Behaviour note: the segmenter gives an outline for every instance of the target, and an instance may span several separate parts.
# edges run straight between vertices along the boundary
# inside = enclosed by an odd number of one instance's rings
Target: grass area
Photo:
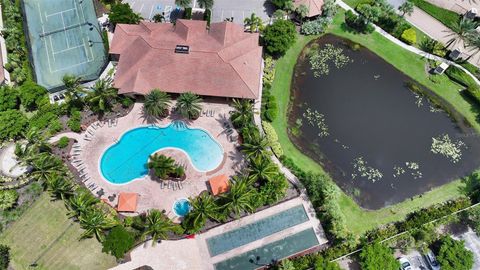
[[[437,84],[431,81],[425,71],[426,60],[412,53],[397,46],[376,32],[368,35],[360,35],[349,32],[342,26],[344,19],[344,14],[339,11],[329,32],[352,40],[368,48],[403,72],[429,88],[443,98],[450,102],[455,109],[465,115],[467,119],[473,123],[476,129],[480,131],[480,126],[476,120],[478,109],[466,101],[458,92],[459,86],[451,81],[444,75],[440,76]],[[357,235],[383,224],[403,219],[410,212],[430,205],[461,196],[461,188],[462,184],[459,179],[421,195],[389,207],[374,211],[363,209],[354,202],[352,198],[343,193],[340,200],[340,206],[347,220],[347,225],[350,230]],[[288,124],[287,117],[290,95],[291,82],[295,65],[298,57],[306,44],[319,36],[299,36],[297,42],[285,55],[277,61],[275,77],[271,90],[276,97],[280,112],[276,120],[272,123],[278,135],[279,141],[284,151],[285,155],[293,159],[297,165],[306,171],[312,171],[318,173],[326,173],[321,166],[298,150],[290,140],[287,133]]]
[[[439,7],[428,2],[424,0],[410,0],[416,6],[424,11],[442,23],[446,26],[451,29],[453,29],[452,27],[455,23],[459,21],[461,17],[460,15],[452,11]]]
[[[15,269],[32,269],[28,266],[37,260],[38,265],[35,269],[61,270],[68,269],[86,269],[90,270],[99,269],[103,270],[115,266],[116,262],[114,257],[101,252],[101,244],[95,239],[91,239],[79,240],[82,230],[79,225],[66,217],[67,211],[62,201],[51,201],[47,193],[44,193],[23,215],[0,235],[0,242],[11,246],[11,266]]]

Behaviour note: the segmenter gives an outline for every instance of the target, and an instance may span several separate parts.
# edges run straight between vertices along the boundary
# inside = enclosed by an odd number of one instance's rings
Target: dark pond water
[[[406,83],[412,80],[366,48],[355,47],[351,43],[334,36],[328,35],[312,43],[308,47],[319,45],[321,49],[330,44],[343,49],[343,54],[351,59],[345,66],[337,69],[334,63],[342,61],[329,61],[329,75],[314,76],[306,49],[297,62],[293,84],[294,101],[289,118],[290,138],[303,152],[323,165],[341,188],[353,196],[363,208],[376,209],[399,202],[468,174],[480,166],[480,140],[474,131],[466,125],[463,118],[455,112],[442,100],[444,110],[440,110],[430,102],[426,96],[437,98],[428,90],[422,89],[424,96],[416,94],[407,87]],[[459,149],[462,157],[432,153],[433,137],[437,138],[446,135],[455,146],[446,149]],[[436,145],[444,146],[445,142]]]

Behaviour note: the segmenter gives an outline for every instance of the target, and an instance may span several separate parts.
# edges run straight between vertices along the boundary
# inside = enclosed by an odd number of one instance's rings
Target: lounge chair
[[[85,139],[84,137],[84,140],[89,141],[91,141],[91,139],[86,137]]]
[[[90,179],[90,176],[87,176],[86,178],[81,181],[84,182],[84,183]]]
[[[171,183],[172,185],[171,181],[168,181],[168,185],[167,188],[170,189],[171,187]]]
[[[179,188],[180,190],[183,189],[183,186],[181,182],[178,182]]]
[[[163,189],[164,189],[164,183],[162,180],[160,183],[160,188]]]
[[[173,190],[176,191],[177,189],[177,183],[175,182],[173,182]]]
[[[113,121],[113,126],[116,127],[118,123],[118,119],[116,117]]]
[[[112,125],[111,119],[108,119],[108,126],[109,128],[113,126]]]

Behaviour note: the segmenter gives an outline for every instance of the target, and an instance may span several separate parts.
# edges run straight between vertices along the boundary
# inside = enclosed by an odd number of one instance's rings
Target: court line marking
[[[63,26],[63,30],[64,28],[63,32],[65,37],[67,48],[70,48],[69,44],[70,46],[69,42],[66,32],[66,27],[64,17],[62,12],[61,15]],[[53,51],[53,48],[52,49]]]
[[[53,47],[52,37],[50,35],[49,37],[51,49],[53,59],[54,63],[55,61],[56,63],[55,54]]]
[[[57,51],[53,51],[54,56],[55,54],[59,54],[65,52],[75,49],[82,47],[85,47],[85,43],[81,43],[83,44],[73,47],[69,47],[69,48]]]
[[[154,7],[154,5],[152,5],[151,8],[150,14],[148,18],[151,20],[152,19],[152,15]]]
[[[143,9],[145,4],[143,2],[140,8],[139,13],[141,13]]]
[[[68,9],[57,12],[46,15],[46,18],[50,17],[48,16],[53,16],[59,14],[64,14],[62,13],[67,12],[75,9],[77,8],[72,8]]]

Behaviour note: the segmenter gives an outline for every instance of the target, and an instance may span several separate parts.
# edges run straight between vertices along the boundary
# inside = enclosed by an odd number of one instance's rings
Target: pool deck
[[[160,183],[151,179],[148,175],[144,177],[122,185],[113,184],[107,181],[101,174],[99,164],[104,151],[118,140],[127,131],[138,127],[150,125],[167,126],[172,120],[186,120],[177,115],[171,115],[165,119],[153,121],[144,117],[141,103],[136,103],[130,113],[124,117],[118,119],[118,123],[110,127],[106,124],[95,129],[91,126],[79,136],[71,136],[78,140],[81,151],[74,158],[82,161],[85,167],[82,173],[86,173],[90,177],[85,183],[86,187],[93,183],[98,187],[91,193],[95,193],[102,188],[105,193],[101,198],[107,200],[113,194],[117,194],[116,198],[109,204],[116,207],[119,192],[134,192],[139,194],[137,213],[142,213],[152,208],[165,209],[168,216],[176,221],[176,217],[172,211],[172,206],[176,199],[194,197],[207,189],[207,181],[215,175],[224,174],[231,177],[237,171],[242,170],[244,166],[242,155],[238,150],[236,142],[230,142],[223,126],[224,122],[228,121],[228,114],[232,109],[227,103],[209,103],[205,102],[202,104],[204,109],[216,111],[213,117],[202,116],[195,121],[185,121],[191,128],[201,128],[209,132],[212,137],[224,148],[224,159],[221,165],[213,171],[207,172],[200,172],[195,170],[184,152],[173,149],[167,149],[158,152],[172,157],[179,163],[185,165],[187,179],[182,182],[183,189],[161,189]],[[84,139],[87,132],[94,133],[90,141]],[[68,136],[68,132],[54,137]],[[235,130],[233,135],[237,135]],[[57,139],[52,137],[52,141]],[[72,156],[76,153],[72,152]]]

